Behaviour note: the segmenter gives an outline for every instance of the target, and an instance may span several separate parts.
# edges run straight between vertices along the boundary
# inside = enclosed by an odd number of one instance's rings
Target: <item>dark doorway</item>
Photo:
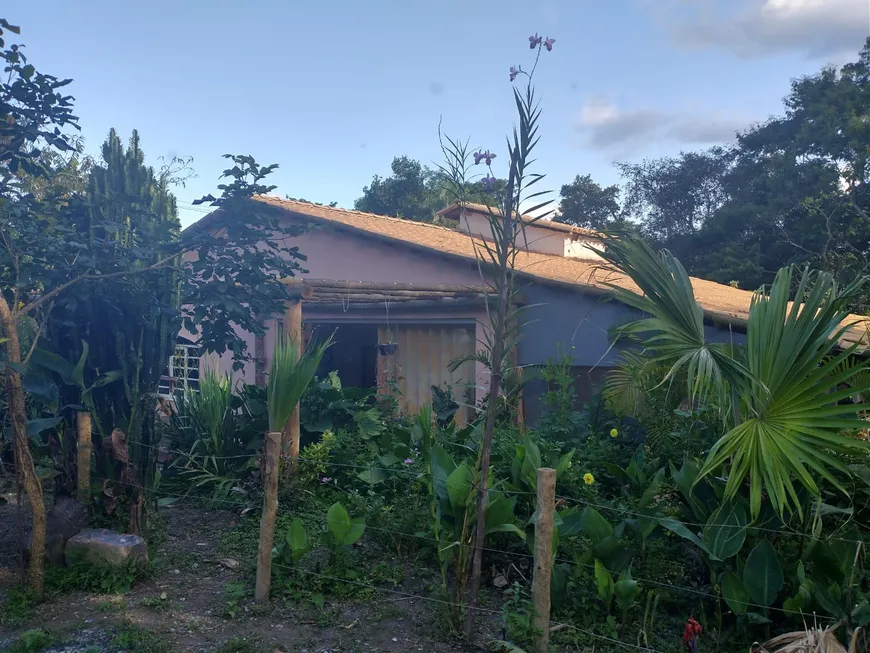
[[[312,325],[312,341],[320,341],[333,334],[334,343],[326,352],[317,372],[317,376],[323,378],[331,371],[336,370],[343,386],[352,387],[371,388],[376,387],[377,380],[376,371],[376,353],[378,334],[377,324],[357,323],[317,323]]]

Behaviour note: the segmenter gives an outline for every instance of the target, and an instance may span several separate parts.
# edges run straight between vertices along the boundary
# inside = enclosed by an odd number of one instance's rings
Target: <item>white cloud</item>
[[[583,137],[586,146],[609,151],[620,156],[633,154],[655,142],[664,142],[697,145],[709,145],[727,142],[733,140],[738,129],[745,129],[751,121],[745,116],[706,112],[680,112],[670,113],[658,109],[646,107],[623,109],[607,99],[599,96],[590,98],[581,108],[576,128]]]
[[[680,19],[671,32],[679,44],[695,48],[708,47],[720,47],[746,59],[784,52],[798,52],[810,57],[842,60],[855,55],[870,32],[870,2],[866,0],[743,0],[742,4],[733,1],[718,5],[712,0],[697,0],[680,6],[690,11],[690,17]]]

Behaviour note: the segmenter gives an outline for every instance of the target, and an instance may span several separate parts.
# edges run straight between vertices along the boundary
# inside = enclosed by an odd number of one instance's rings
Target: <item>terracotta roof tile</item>
[[[261,196],[256,199],[266,204],[284,209],[298,215],[354,230],[368,235],[440,254],[475,260],[475,240],[468,234],[440,226],[356,211],[324,206],[269,196]],[[523,251],[518,254],[516,261],[517,270],[523,274],[544,282],[605,294],[609,291],[607,282],[636,291],[640,291],[630,278],[594,261]],[[740,327],[746,324],[753,292],[706,280],[692,277],[691,280],[697,302],[711,319]],[[846,333],[841,343],[845,345],[865,340],[870,326],[870,319],[852,314],[849,321],[861,322]]]

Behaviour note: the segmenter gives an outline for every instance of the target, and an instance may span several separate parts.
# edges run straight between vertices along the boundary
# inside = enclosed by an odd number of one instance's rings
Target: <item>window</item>
[[[199,348],[191,343],[179,342],[170,358],[166,374],[161,377],[158,388],[158,394],[169,399],[176,393],[182,392],[186,389],[198,390],[200,358]]]

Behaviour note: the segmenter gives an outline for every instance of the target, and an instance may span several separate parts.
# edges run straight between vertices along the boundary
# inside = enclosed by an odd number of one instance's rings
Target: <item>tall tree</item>
[[[644,233],[656,242],[665,244],[679,237],[696,233],[711,217],[721,205],[725,198],[722,184],[729,160],[728,152],[721,148],[713,148],[704,152],[683,152],[678,156],[644,161],[640,163],[621,163],[617,164],[625,180],[625,208],[630,215],[642,223]]]
[[[431,222],[436,211],[443,207],[438,204],[439,198],[435,188],[437,181],[435,173],[415,160],[405,156],[394,157],[391,165],[392,175],[385,178],[375,175],[370,184],[363,189],[363,195],[353,203],[355,209],[372,213],[397,217],[423,222]]]
[[[88,382],[111,370],[118,381],[101,385],[84,395],[96,427],[95,442],[105,473],[108,468],[101,439],[117,427],[123,430],[131,442],[142,443],[129,449],[138,474],[138,482],[147,486],[155,427],[153,395],[180,330],[180,272],[169,264],[148,274],[82,281],[73,291],[59,297],[51,314],[47,334],[53,350],[74,361],[82,359],[87,365]],[[89,171],[85,211],[77,221],[78,235],[93,250],[100,244],[101,260],[94,262],[94,270],[105,271],[108,262],[121,260],[128,270],[152,267],[178,248],[180,229],[175,200],[168,187],[168,171],[158,174],[145,164],[138,133],[134,131],[126,149],[114,129],[103,144],[101,162]],[[67,403],[81,402],[81,388],[66,388]],[[130,528],[138,528],[138,513],[133,513]]]
[[[361,211],[407,219],[420,222],[432,222],[437,212],[450,204],[454,200],[449,181],[441,170],[435,171],[404,155],[393,159],[391,166],[393,175],[384,179],[376,175],[369,186],[364,187],[362,196],[355,201],[354,208]],[[506,180],[491,177],[467,180],[464,196],[466,202],[486,203],[495,194],[503,192],[506,186]]]
[[[206,352],[232,352],[239,366],[249,354],[238,329],[262,335],[262,321],[282,311],[291,293],[282,280],[300,270],[303,257],[291,239],[300,229],[282,224],[279,213],[250,200],[253,195],[274,189],[261,181],[278,166],[261,166],[250,156],[226,155],[234,164],[224,172],[221,198],[204,197],[220,210],[202,227],[179,234],[166,179],[157,178],[143,163],[137,139],[124,152],[116,136],[106,143],[105,169],[92,174],[87,192],[62,183],[52,188],[67,165],[53,165],[77,150],[69,129],[78,127],[72,111],[73,98],[61,92],[70,81],[37,72],[15,44],[0,51],[7,72],[0,86],[0,333],[3,339],[2,376],[16,462],[33,514],[29,584],[36,595],[42,594],[45,523],[44,496],[30,450],[24,383],[43,332],[54,329],[50,319],[75,309],[81,297],[96,311],[95,293],[102,291],[115,309],[125,305],[123,312],[87,314],[77,328],[91,337],[96,329],[137,329],[144,319],[156,319],[153,330],[125,333],[123,350],[98,338],[100,352],[87,353],[96,360],[105,355],[126,355],[130,370],[124,402],[110,404],[114,417],[123,416],[138,429],[156,385],[153,368],[145,365],[163,367],[166,342],[175,335],[177,297],[172,275],[180,274],[183,302],[191,307],[181,316]],[[6,32],[18,33],[19,29],[0,18],[0,49]],[[116,282],[120,298],[91,283]],[[128,307],[147,305],[147,311],[129,312]],[[74,356],[75,350],[55,352],[68,359]]]
[[[618,185],[602,186],[596,182],[588,175],[576,176],[572,182],[562,186],[560,192],[561,200],[558,210],[553,216],[553,220],[576,226],[599,230],[611,229],[617,226],[622,226],[621,213],[621,207],[619,201],[620,189]]]

